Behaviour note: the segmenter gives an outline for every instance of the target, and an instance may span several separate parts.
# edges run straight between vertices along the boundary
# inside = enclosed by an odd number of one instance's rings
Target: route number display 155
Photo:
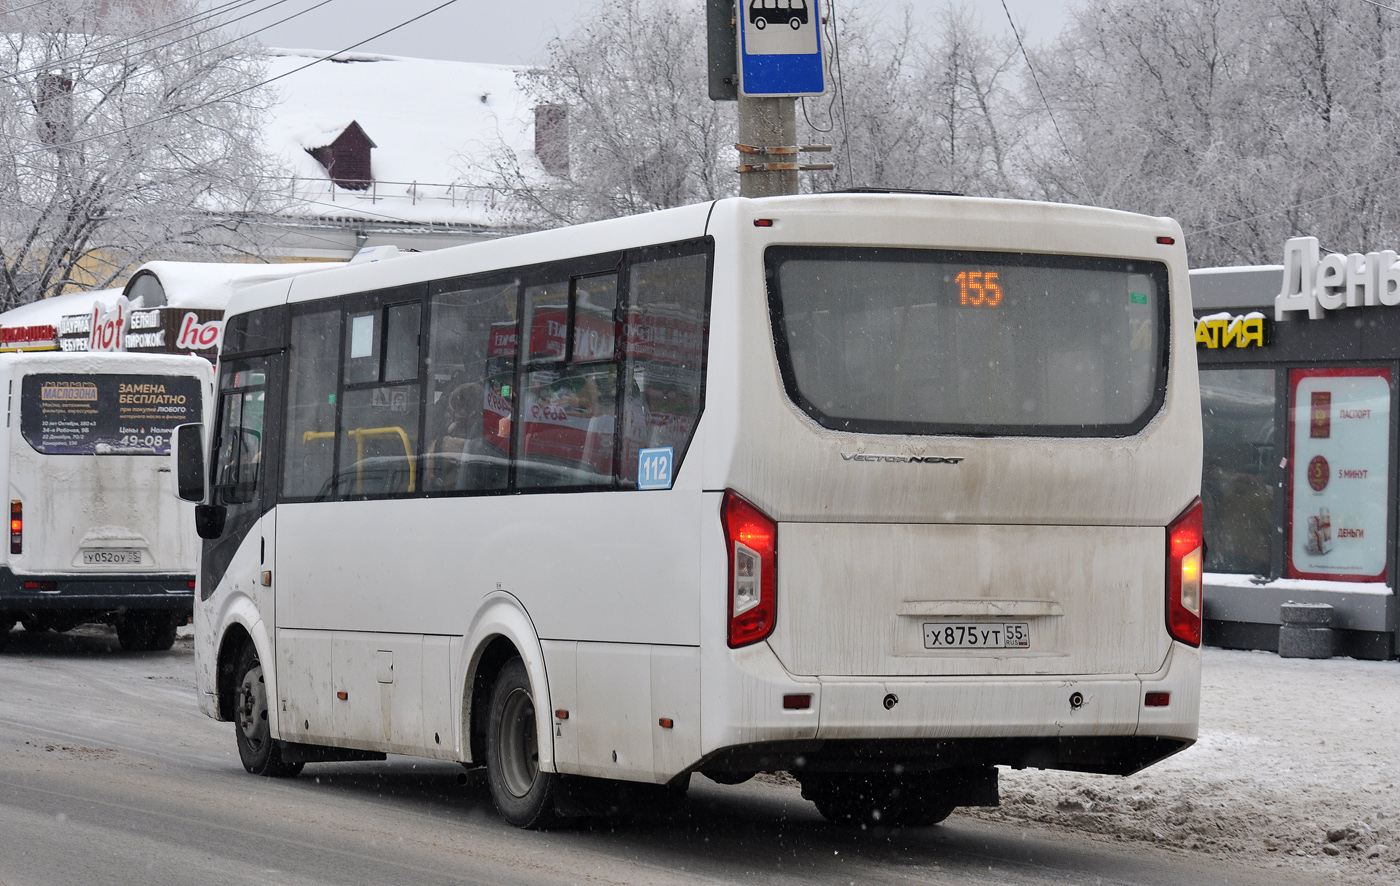
[[[1000,272],[988,270],[966,270],[958,273],[954,279],[959,287],[959,305],[974,307],[998,307],[1002,302],[1004,293],[1000,281]]]

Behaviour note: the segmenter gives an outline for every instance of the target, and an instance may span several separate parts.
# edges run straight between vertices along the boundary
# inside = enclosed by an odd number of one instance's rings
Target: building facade
[[[1203,496],[1207,543],[1205,610],[1207,643],[1226,647],[1277,649],[1281,606],[1288,602],[1332,604],[1338,654],[1371,659],[1395,658],[1397,649],[1397,420],[1397,384],[1400,379],[1400,265],[1395,252],[1344,255],[1322,253],[1315,238],[1295,238],[1286,244],[1284,265],[1192,271],[1204,432]]]

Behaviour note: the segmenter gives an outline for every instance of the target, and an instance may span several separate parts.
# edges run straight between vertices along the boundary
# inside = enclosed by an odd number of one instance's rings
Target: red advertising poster
[[[1289,377],[1288,514],[1287,572],[1289,577],[1341,581],[1372,582],[1385,581],[1388,502],[1390,371],[1386,368],[1291,369]]]

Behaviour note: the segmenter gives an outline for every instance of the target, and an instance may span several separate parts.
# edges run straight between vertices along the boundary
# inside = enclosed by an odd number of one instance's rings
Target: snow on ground
[[[1019,821],[1166,848],[1251,861],[1259,865],[1306,871],[1342,882],[1395,885],[1400,878],[1400,662],[1281,659],[1276,654],[1205,649],[1204,654],[1200,741],[1183,753],[1129,777],[1002,769],[1002,807],[971,813],[987,819]]]

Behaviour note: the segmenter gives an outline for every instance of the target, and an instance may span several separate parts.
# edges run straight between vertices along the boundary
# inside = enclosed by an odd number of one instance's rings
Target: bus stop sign
[[[738,54],[741,93],[747,96],[774,97],[819,95],[825,92],[821,39],[821,19],[817,0],[737,0]]]

